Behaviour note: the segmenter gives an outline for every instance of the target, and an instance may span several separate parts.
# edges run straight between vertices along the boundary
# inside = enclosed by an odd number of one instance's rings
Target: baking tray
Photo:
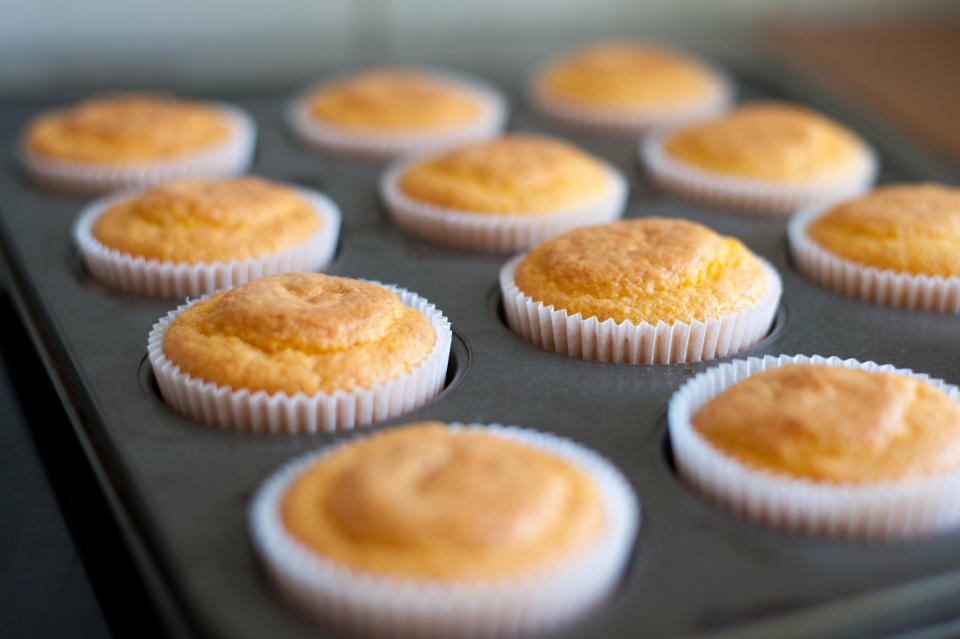
[[[234,101],[255,116],[261,133],[253,172],[274,179],[299,183],[327,192],[343,209],[345,229],[330,273],[381,280],[406,287],[432,300],[452,320],[455,336],[448,386],[432,404],[387,424],[424,419],[515,424],[564,435],[605,455],[625,473],[642,501],[643,522],[628,572],[616,593],[599,609],[559,635],[605,637],[699,635],[774,636],[873,636],[923,628],[934,634],[950,631],[960,606],[960,533],[894,546],[802,538],[746,523],[702,500],[679,482],[671,464],[664,414],[669,396],[690,376],[716,363],[634,366],[585,361],[541,350],[511,333],[504,324],[496,281],[505,255],[460,252],[408,239],[390,224],[374,188],[383,165],[312,152],[297,145],[283,126],[283,106],[295,85],[275,90],[216,96]],[[133,558],[171,636],[330,638],[336,634],[295,614],[275,596],[259,570],[247,536],[246,511],[252,493],[271,471],[295,456],[346,436],[342,434],[268,436],[228,432],[182,419],[161,402],[144,356],[147,334],[154,322],[178,302],[121,295],[96,283],[83,271],[71,242],[70,228],[85,199],[47,193],[26,183],[11,154],[25,118],[51,101],[0,104],[0,142],[8,152],[0,180],[0,244],[14,299],[61,398],[120,527]],[[960,384],[960,317],[873,306],[823,290],[796,274],[786,253],[785,220],[745,216],[680,202],[653,192],[638,169],[634,140],[596,136],[550,124],[531,113],[521,96],[523,64],[492,70],[479,63],[459,66],[495,81],[514,98],[510,129],[562,134],[618,166],[631,181],[626,216],[663,215],[689,218],[739,238],[778,267],[784,282],[783,302],[770,336],[743,355],[814,353],[893,363]],[[733,70],[742,97],[786,97],[806,101],[857,128],[880,151],[884,181],[926,179],[956,182],[956,175],[835,99],[824,98],[809,81],[763,62],[760,68],[738,67]]]

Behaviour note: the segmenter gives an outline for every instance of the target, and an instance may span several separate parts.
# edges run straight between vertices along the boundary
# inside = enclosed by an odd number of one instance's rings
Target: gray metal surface
[[[563,636],[658,636],[720,632],[746,636],[870,636],[943,622],[960,614],[960,534],[905,544],[879,546],[799,538],[745,523],[707,504],[683,486],[672,471],[665,442],[664,408],[672,392],[693,374],[713,364],[630,366],[584,361],[541,350],[511,333],[500,319],[496,280],[504,256],[453,251],[406,238],[390,225],[374,189],[382,165],[315,153],[298,147],[282,126],[283,95],[231,97],[254,115],[261,129],[255,172],[269,178],[304,183],[328,193],[344,210],[344,229],[339,256],[329,272],[396,283],[424,295],[445,312],[462,342],[455,346],[456,376],[437,401],[394,422],[430,419],[517,424],[561,434],[603,453],[625,472],[642,501],[644,519],[628,575],[613,598]],[[287,610],[260,574],[247,537],[245,515],[250,496],[265,476],[289,458],[345,435],[271,436],[226,432],[190,422],[169,410],[156,394],[144,361],[146,335],[154,321],[177,303],[115,294],[94,282],[81,269],[70,241],[70,227],[84,199],[52,195],[25,183],[10,156],[0,176],[0,243],[20,308],[88,450],[137,561],[172,634],[224,637],[310,637],[334,635]],[[686,204],[654,193],[638,171],[633,140],[598,137],[551,125],[532,115],[515,91],[511,129],[547,131],[568,137],[620,167],[632,182],[627,216],[663,215],[687,217],[739,238],[778,267],[784,282],[784,306],[772,335],[746,354],[815,353],[894,363],[960,383],[960,317],[876,307],[828,292],[797,275],[786,256],[785,221],[745,216]],[[886,179],[956,178],[836,103],[813,102],[858,129],[881,150]],[[778,83],[740,75],[741,92],[749,96],[788,94],[812,100],[811,88],[793,81]],[[22,121],[37,105],[0,106],[0,144],[10,150]],[[500,84],[515,90],[520,72]],[[484,74],[496,82],[504,73]]]

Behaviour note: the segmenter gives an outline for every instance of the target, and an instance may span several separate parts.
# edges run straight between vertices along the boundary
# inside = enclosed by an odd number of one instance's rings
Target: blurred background
[[[960,163],[960,127],[949,127],[960,108],[960,2],[956,0],[590,0],[486,0],[482,2],[441,2],[429,0],[172,0],[157,2],[108,0],[6,0],[0,27],[0,98],[71,96],[108,88],[169,88],[206,94],[253,89],[285,91],[307,79],[346,67],[353,68],[390,61],[436,62],[479,72],[503,66],[527,68],[542,58],[583,42],[612,35],[654,38],[688,48],[740,68],[765,64],[770,55],[801,65],[863,102],[866,107],[930,146],[944,158]]]
[[[650,37],[703,47],[743,44],[769,24],[862,22],[901,18],[905,14],[960,13],[958,0],[664,0],[486,0],[482,2],[442,2],[434,0],[171,0],[160,2],[109,0],[6,0],[0,27],[0,88],[8,94],[104,84],[140,83],[170,77],[183,84],[245,85],[257,79],[280,83],[344,64],[373,63],[385,58],[422,59],[441,53],[446,58],[474,58],[479,50],[492,61],[517,60],[518,54],[561,47],[612,33]]]

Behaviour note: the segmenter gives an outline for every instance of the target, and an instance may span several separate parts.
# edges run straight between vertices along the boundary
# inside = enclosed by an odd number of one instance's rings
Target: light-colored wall
[[[758,20],[773,17],[830,18],[842,15],[867,18],[895,11],[940,11],[959,8],[957,0],[681,0],[484,0],[476,3],[447,0],[155,0],[0,0],[0,93],[12,94],[95,85],[141,84],[169,80],[190,84],[220,86],[243,85],[253,78],[280,83],[351,62],[365,64],[389,58],[428,59],[435,50],[467,58],[479,51],[508,60],[514,51],[543,41],[547,33],[563,44],[611,33],[700,41],[742,38]]]

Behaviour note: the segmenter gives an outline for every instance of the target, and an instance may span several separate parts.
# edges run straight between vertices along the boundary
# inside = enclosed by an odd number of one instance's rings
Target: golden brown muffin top
[[[844,483],[861,483],[931,476],[960,468],[960,404],[928,382],[900,375],[822,365],[796,364],[764,370],[732,385],[708,402],[692,419],[693,427],[714,447],[750,467],[799,478]]]
[[[164,355],[191,376],[233,388],[307,394],[368,387],[411,371],[429,355],[436,341],[435,331],[422,312],[404,305],[395,293],[370,282],[315,273],[288,273],[261,278],[215,294],[184,309],[169,326],[163,345]]]
[[[721,117],[685,127],[671,134],[666,141],[666,152],[671,156],[697,167],[734,176],[792,182],[799,181],[822,180],[845,175],[855,164],[864,145],[853,132],[811,109],[788,103],[772,102],[755,102],[735,109]]]
[[[609,193],[611,186],[604,165],[589,154],[562,140],[542,136],[512,134],[489,141],[465,145],[415,163],[400,176],[399,187],[407,196],[427,204],[481,214],[544,214],[565,212],[573,208],[599,200]]]
[[[614,41],[592,45],[560,58],[546,67],[536,80],[537,87],[547,96],[576,101],[588,106],[613,108],[625,111],[678,105],[704,99],[718,83],[715,74],[691,57],[670,49],[642,42]]]
[[[529,574],[572,556],[601,533],[605,518],[602,502],[590,478],[576,466],[536,447],[483,431],[452,429],[439,422],[424,422],[387,430],[341,447],[312,466],[292,484],[282,501],[282,519],[290,534],[323,556],[356,570],[381,575],[461,580],[492,579]]]
[[[120,202],[104,211],[92,228],[92,234],[102,244],[123,253],[161,261],[194,263],[248,258],[277,252],[305,241],[320,229],[321,221],[313,206],[291,188],[254,177],[176,181],[149,190],[138,196]]]
[[[868,194],[833,207],[809,226],[807,232],[812,240],[830,252],[864,265],[916,274],[947,276],[960,276],[960,189],[936,184],[904,184],[877,188]]]
[[[324,85],[307,98],[311,115],[316,119],[351,129],[387,130],[395,132],[414,131],[431,131],[455,128],[475,121],[480,114],[481,108],[476,99],[456,83],[431,73],[400,69],[381,69],[355,75]]]
[[[528,253],[516,269],[515,280],[519,289],[534,300],[574,314],[581,313],[584,319],[595,316],[601,321],[611,318],[617,322],[648,323],[701,320],[739,312],[761,299],[767,289],[767,276],[760,261],[738,239],[719,235],[702,225],[685,220],[650,217],[574,229],[539,245]]]
[[[210,104],[157,93],[122,93],[88,99],[73,106],[41,113],[28,124],[25,136],[26,145],[32,152],[55,159],[106,164],[163,160],[186,154],[206,151],[226,141],[231,134],[222,109]]]

